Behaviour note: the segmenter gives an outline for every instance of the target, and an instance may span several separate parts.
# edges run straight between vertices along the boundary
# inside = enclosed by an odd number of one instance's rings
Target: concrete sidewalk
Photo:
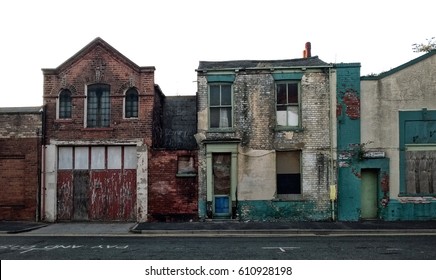
[[[218,234],[271,234],[316,234],[320,235],[327,234],[378,234],[382,233],[401,234],[409,233],[422,234],[436,234],[436,221],[408,222],[395,222],[373,221],[351,222],[254,222],[221,221],[208,221],[204,222],[168,223],[138,223],[132,230],[132,232],[151,235],[156,234],[190,234],[195,235],[211,233]]]
[[[327,235],[331,234],[354,235],[377,234],[427,234],[436,235],[436,221],[398,221],[394,222],[376,221],[348,222],[246,222],[214,220],[214,221],[197,222],[161,223],[156,222],[144,223],[107,223],[85,222],[48,223],[15,222],[0,221],[0,234],[38,235],[45,236],[110,236],[127,235],[138,236],[139,234],[145,236],[202,236],[219,235],[223,236],[227,235],[231,236],[238,235]]]

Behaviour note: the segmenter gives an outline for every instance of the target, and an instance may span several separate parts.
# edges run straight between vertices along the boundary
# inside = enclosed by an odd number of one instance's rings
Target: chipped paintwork
[[[90,175],[90,182],[88,186],[84,186],[87,191],[87,199],[86,203],[88,206],[86,215],[89,221],[134,221],[136,208],[136,170],[103,170],[101,171],[87,171]],[[69,220],[73,219],[75,215],[73,203],[76,198],[73,197],[74,179],[73,171],[58,171],[58,220]]]
[[[383,172],[382,176],[381,177],[381,187],[383,192],[385,193],[389,192],[389,174],[387,172]]]
[[[58,196],[57,205],[57,220],[71,220],[72,216],[73,208],[73,177],[71,171],[59,171],[57,175],[57,198]]]
[[[355,120],[360,118],[360,99],[356,91],[350,89],[344,94],[343,99],[343,101],[346,106],[346,114],[350,119]]]
[[[321,210],[315,201],[282,201],[260,200],[251,200],[249,201],[242,201],[238,202],[238,216],[240,220],[245,221],[255,220],[260,221],[299,221],[316,220],[320,221],[325,220],[329,220],[331,214],[327,208]]]

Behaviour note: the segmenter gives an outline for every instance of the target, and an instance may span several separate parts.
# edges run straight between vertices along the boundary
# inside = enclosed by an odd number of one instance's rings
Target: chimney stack
[[[303,52],[303,58],[310,58],[311,56],[311,44],[310,42],[306,42],[305,46],[305,50]]]

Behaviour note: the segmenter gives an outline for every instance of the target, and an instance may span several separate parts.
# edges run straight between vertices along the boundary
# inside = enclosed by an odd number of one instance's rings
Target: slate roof
[[[244,60],[222,61],[200,61],[197,71],[212,70],[235,69],[243,69],[266,68],[283,68],[290,67],[288,68],[299,67],[328,67],[332,65],[325,62],[318,58],[318,56],[313,56],[308,58],[291,59],[283,60]]]
[[[0,114],[33,114],[40,113],[42,108],[43,107],[39,106],[37,107],[0,107]]]
[[[133,69],[137,71],[154,71],[156,67],[152,66],[139,66],[117,50],[101,38],[97,37],[92,41],[67,60],[56,68],[43,68],[42,70],[44,74],[55,74],[60,72],[64,69],[69,67],[80,59],[89,52],[98,46],[100,46],[107,51],[111,53],[124,63]]]
[[[184,149],[191,150],[197,148],[197,143],[194,137],[197,131],[197,101],[196,96],[166,96],[164,100],[163,129],[163,147],[167,149]]]

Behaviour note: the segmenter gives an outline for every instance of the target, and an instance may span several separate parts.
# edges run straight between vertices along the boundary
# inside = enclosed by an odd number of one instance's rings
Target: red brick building
[[[140,67],[119,52],[100,38],[96,38],[72,57],[55,69],[43,69],[44,81],[44,100],[46,137],[42,161],[43,166],[41,199],[42,219],[48,221],[141,221],[153,220],[153,215],[158,216],[181,216],[191,215],[197,211],[196,197],[191,197],[189,192],[177,191],[179,185],[186,189],[197,188],[194,169],[189,175],[176,172],[179,166],[191,166],[195,168],[197,159],[194,140],[195,124],[187,122],[189,129],[185,126],[173,127],[168,122],[172,117],[165,114],[164,109],[167,99],[154,81],[154,67]],[[175,145],[177,141],[168,140],[183,134],[176,129],[184,129],[192,134],[187,137],[192,144]],[[193,199],[194,204],[184,208],[174,207],[172,201],[184,201]],[[164,192],[168,190],[163,201],[156,203],[151,201]],[[178,180],[178,176],[188,176],[187,180]]]
[[[38,204],[38,198],[40,182],[40,165],[42,125],[41,124],[41,107],[22,107],[20,108],[0,108],[0,220],[21,220],[34,221],[39,219]]]

